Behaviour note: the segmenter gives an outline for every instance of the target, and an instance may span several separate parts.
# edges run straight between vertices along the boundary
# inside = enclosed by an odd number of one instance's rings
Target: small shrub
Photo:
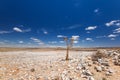
[[[60,80],[62,79],[58,76],[56,76],[51,80]]]
[[[35,69],[33,68],[29,71],[34,72],[35,72]]]
[[[107,53],[106,55],[105,53],[101,51],[97,51],[96,53],[92,55],[92,59],[93,61],[97,61],[99,59],[106,58],[107,57]]]
[[[102,80],[107,80],[107,79],[103,77]]]

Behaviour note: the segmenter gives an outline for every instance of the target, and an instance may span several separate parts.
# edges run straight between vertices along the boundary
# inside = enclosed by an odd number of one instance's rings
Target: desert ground
[[[110,57],[101,58],[93,61],[91,56],[96,53],[98,49],[89,49],[75,50],[77,49],[71,50],[69,52],[69,60],[67,61],[65,60],[66,50],[64,49],[26,49],[8,48],[0,48],[0,80],[120,80],[120,57],[120,50],[119,48],[115,49],[100,49],[101,52],[108,55],[108,53]],[[116,60],[116,65],[115,63]],[[117,59],[114,59],[115,58]]]

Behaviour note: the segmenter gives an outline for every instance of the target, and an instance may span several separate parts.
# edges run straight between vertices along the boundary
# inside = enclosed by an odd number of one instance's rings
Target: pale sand
[[[86,80],[85,78],[81,78],[80,75],[81,75],[80,72],[75,72],[75,70],[77,66],[80,62],[86,56],[88,56],[96,52],[92,51],[70,51],[70,52],[69,56],[71,60],[67,61],[63,60],[65,59],[66,52],[65,50],[45,51],[33,51],[27,50],[29,51],[16,51],[0,52],[0,80],[49,80],[47,79],[51,80],[51,78],[55,78],[57,76],[61,76],[62,72],[65,70],[66,70],[70,71],[69,76],[76,78],[74,79],[77,80]],[[106,80],[120,80],[120,70],[119,66],[115,66],[111,63],[110,62],[111,68],[115,71],[117,71],[113,74],[114,75],[107,78],[110,78]],[[103,77],[105,77],[104,72],[99,73],[94,70],[94,65],[91,67],[90,68],[91,71],[92,73],[93,71],[95,80],[99,80]]]
[[[23,80],[27,80],[31,75],[31,78],[33,78],[28,80],[35,80],[35,78],[36,76],[41,77],[46,77],[51,76],[57,73],[58,75],[59,73],[59,71],[57,70],[61,69],[60,73],[64,70],[66,63],[64,63],[65,61],[62,63],[61,64],[61,60],[64,60],[65,59],[66,51],[64,50],[59,50],[55,51],[42,51],[38,52],[26,51],[20,51],[4,52],[0,52],[0,79],[3,80],[10,80],[8,79],[13,80],[11,79],[15,80],[22,79],[23,76]],[[79,59],[84,57],[85,56],[92,54],[93,52],[74,51],[70,51],[69,58],[70,56],[70,59],[74,58]],[[30,70],[32,69],[33,67],[35,70],[36,71],[32,73]]]

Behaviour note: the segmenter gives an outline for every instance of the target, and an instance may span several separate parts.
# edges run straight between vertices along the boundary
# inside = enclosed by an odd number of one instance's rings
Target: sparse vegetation
[[[66,49],[58,50],[53,49],[48,51],[43,50],[39,50],[37,49],[33,51],[29,50],[27,51],[1,52],[0,53],[1,62],[0,65],[0,80],[8,80],[12,79],[19,80],[29,80],[27,79],[34,80],[100,80],[98,79],[105,80],[112,80],[119,79],[119,76],[120,72],[116,72],[119,71],[120,71],[120,70],[119,66],[115,65],[114,66],[114,61],[117,61],[117,64],[119,64],[118,59],[119,61],[120,55],[119,57],[120,53],[119,52],[115,50],[111,50],[99,49],[101,51],[81,51],[77,51],[73,48],[74,49],[70,49],[71,53],[71,60],[70,60],[66,62],[64,58],[65,58],[65,54]],[[91,54],[95,53],[93,58],[97,58],[97,61],[92,61]],[[110,57],[106,55],[111,54],[112,56]],[[98,59],[98,58],[102,58],[100,59]],[[96,64],[93,63],[96,62]],[[62,57],[62,61],[61,59]]]
[[[53,79],[51,80],[61,80],[59,76],[57,76]]]
[[[102,80],[107,80],[107,79],[103,77]]]
[[[34,72],[35,72],[35,69],[33,68],[29,71]]]
[[[60,38],[64,38],[63,39],[66,43],[67,48],[66,51],[66,56],[65,60],[69,60],[69,51],[70,49],[73,45],[74,41],[78,40],[79,36],[72,36],[72,38],[68,39],[68,37],[64,36],[59,36]]]
[[[108,55],[103,52],[99,50],[94,54],[92,55],[92,59],[93,61],[97,61],[99,59],[106,58],[107,56]]]

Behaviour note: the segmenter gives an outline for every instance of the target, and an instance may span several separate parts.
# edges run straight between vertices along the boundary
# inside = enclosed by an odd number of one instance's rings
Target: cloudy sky
[[[74,46],[87,47],[116,47],[120,46],[120,0],[8,0],[10,1],[4,0],[0,0],[0,46],[14,47],[18,46],[19,47],[27,47],[54,46],[63,46],[65,45],[64,41],[59,37],[62,36],[67,36],[69,39],[73,36],[78,36],[79,38],[78,40],[74,41]]]

